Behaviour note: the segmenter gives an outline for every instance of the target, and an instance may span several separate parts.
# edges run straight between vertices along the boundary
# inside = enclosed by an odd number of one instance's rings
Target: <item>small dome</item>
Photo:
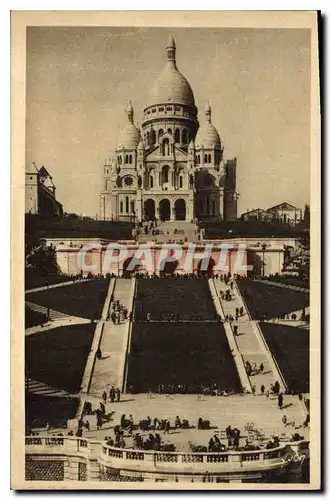
[[[221,142],[220,137],[215,127],[210,123],[205,123],[198,131],[195,141],[197,149],[202,147],[207,148],[211,148],[215,147],[217,149],[221,150]]]
[[[205,122],[199,129],[195,140],[196,148],[201,148],[202,146],[205,148],[210,149],[215,147],[216,149],[221,150],[221,142],[220,137],[216,128],[212,125],[211,120],[211,107],[208,101],[205,107],[205,118],[206,116]]]
[[[118,145],[118,149],[123,147],[126,149],[136,149],[138,144],[141,140],[141,135],[139,129],[134,125],[133,120],[133,110],[131,101],[128,106],[126,111],[128,120],[126,124],[120,132],[119,136]]]
[[[128,123],[121,131],[119,137],[118,144],[118,148],[124,147],[126,149],[136,149],[141,139],[140,133],[136,126],[134,124]]]
[[[140,136],[140,141],[138,145],[138,150],[144,150],[144,145],[142,140]]]

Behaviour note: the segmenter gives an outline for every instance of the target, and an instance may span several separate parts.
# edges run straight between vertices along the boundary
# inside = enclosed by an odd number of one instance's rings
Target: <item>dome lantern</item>
[[[130,100],[127,108],[126,111],[128,118],[129,122],[133,124],[133,121],[134,113],[131,101]]]
[[[205,113],[206,121],[209,123],[211,123],[211,108],[208,100],[205,106]]]
[[[176,46],[175,41],[172,35],[173,34],[169,34],[168,40],[166,48],[167,52],[167,60],[169,61],[173,61],[174,65],[176,64],[176,57],[175,59],[176,53]]]

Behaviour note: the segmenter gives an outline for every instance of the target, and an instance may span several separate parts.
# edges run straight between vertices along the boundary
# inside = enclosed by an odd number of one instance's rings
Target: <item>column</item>
[[[176,217],[175,216],[175,209],[173,200],[170,200],[170,209],[171,207],[170,214],[170,219],[171,221],[175,221]]]

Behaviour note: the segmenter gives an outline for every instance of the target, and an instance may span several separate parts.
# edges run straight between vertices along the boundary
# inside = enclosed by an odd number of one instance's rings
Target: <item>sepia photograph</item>
[[[12,358],[11,452],[13,489],[260,490],[316,490],[320,488],[320,196],[320,127],[317,12],[112,12],[12,12],[12,307]]]

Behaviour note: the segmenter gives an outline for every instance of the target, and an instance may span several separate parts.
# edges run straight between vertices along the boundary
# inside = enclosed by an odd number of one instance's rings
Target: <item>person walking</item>
[[[263,395],[265,391],[265,387],[262,383],[261,387],[260,392],[261,390],[261,395]]]
[[[261,363],[259,369],[260,373],[263,374],[264,370],[264,365],[265,364]]]

